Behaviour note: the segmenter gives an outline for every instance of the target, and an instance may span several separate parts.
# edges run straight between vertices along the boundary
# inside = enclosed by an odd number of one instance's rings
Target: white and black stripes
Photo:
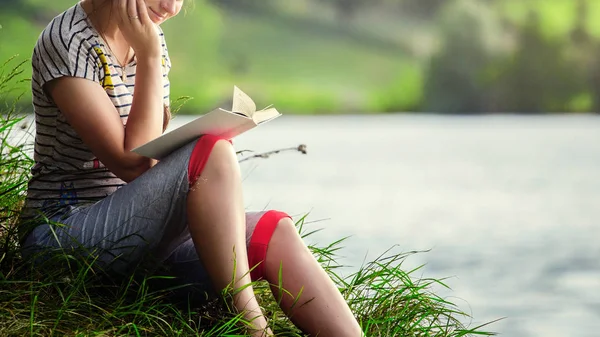
[[[52,205],[53,209],[62,205],[84,204],[97,201],[116,191],[124,182],[112,173],[99,162],[88,147],[66,120],[44,88],[46,83],[64,76],[83,78],[102,85],[125,126],[132,102],[135,82],[135,61],[125,67],[126,75],[124,82],[121,78],[123,71],[108,52],[94,27],[91,25],[83,8],[79,2],[53,19],[41,33],[34,48],[32,58],[32,77],[31,86],[36,124],[34,155],[35,164],[31,171],[33,175],[28,187],[25,217],[40,210],[49,209],[47,205]],[[163,34],[160,30],[163,48],[164,104],[170,105],[170,87],[168,77],[171,64]]]

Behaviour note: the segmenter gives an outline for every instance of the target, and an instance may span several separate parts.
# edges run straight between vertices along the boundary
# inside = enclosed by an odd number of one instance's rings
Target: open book
[[[175,150],[197,138],[202,135],[207,134],[219,136],[230,139],[251,129],[262,123],[269,121],[281,115],[275,108],[269,107],[256,111],[256,105],[250,97],[235,86],[233,94],[233,102],[231,111],[219,108],[217,108],[208,113],[197,118],[192,121],[169,132],[131,151],[147,157],[160,160]]]

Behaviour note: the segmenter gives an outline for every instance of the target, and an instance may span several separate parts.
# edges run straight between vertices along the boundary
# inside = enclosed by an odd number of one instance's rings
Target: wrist
[[[138,65],[145,66],[149,65],[150,66],[160,65],[161,63],[161,55],[159,54],[153,55],[155,54],[141,54],[143,55],[139,55],[135,58],[137,58],[136,62]]]

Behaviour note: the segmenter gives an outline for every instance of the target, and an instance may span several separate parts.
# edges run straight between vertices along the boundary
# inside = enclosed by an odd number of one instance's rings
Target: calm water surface
[[[396,253],[414,250],[432,250],[409,258],[407,266],[426,265],[422,272],[423,277],[446,277],[453,291],[439,291],[474,317],[473,324],[506,317],[489,328],[503,336],[520,337],[600,337],[600,116],[555,116],[533,117],[506,116],[462,117],[386,115],[374,116],[282,117],[235,139],[236,148],[261,152],[303,144],[308,145],[308,155],[286,152],[267,159],[252,160],[243,164],[246,203],[249,209],[276,208],[298,217],[308,213],[309,229],[325,229],[307,238],[309,242],[323,245],[349,235],[341,254],[349,273],[365,259],[372,259],[394,245]],[[171,125],[175,126],[190,118],[180,115]]]
[[[308,220],[325,220],[309,224],[311,228],[324,230],[308,239],[312,243],[326,244],[345,236],[351,236],[342,252],[344,265],[359,266],[366,256],[371,259],[394,245],[398,245],[394,252],[432,249],[408,259],[412,265],[426,264],[422,275],[426,277],[448,277],[452,292],[444,292],[465,311],[472,312],[475,324],[506,316],[491,328],[505,336],[600,337],[600,117],[586,116],[519,117],[515,116],[460,117],[387,115],[379,116],[283,117],[237,138],[237,150],[250,149],[259,152],[301,144],[308,145],[308,155],[284,152],[269,159],[253,160],[243,166],[246,202],[250,209],[277,208],[298,216],[310,212]]]

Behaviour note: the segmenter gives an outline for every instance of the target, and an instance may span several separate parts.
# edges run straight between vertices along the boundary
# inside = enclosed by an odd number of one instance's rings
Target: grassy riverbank
[[[78,259],[66,252],[49,253],[43,267],[34,268],[20,254],[16,236],[17,215],[22,203],[32,160],[27,154],[29,145],[10,138],[21,125],[19,116],[12,105],[2,106],[0,127],[0,336],[204,336],[245,335],[241,318],[228,312],[213,302],[201,305],[195,305],[173,301],[173,289],[157,288],[157,283],[163,284],[169,280],[156,270],[151,277],[143,266],[130,276],[118,279],[110,278],[95,266],[93,259]],[[363,265],[353,274],[343,277],[337,272],[341,266],[336,262],[337,253],[342,249],[343,239],[327,245],[309,247],[329,273],[357,316],[367,336],[445,336],[491,335],[485,326],[464,327],[460,322],[471,321],[469,316],[452,303],[436,295],[435,290],[448,287],[441,280],[418,277],[419,269],[406,270],[402,262],[417,252],[389,253]],[[256,283],[257,292],[273,327],[278,336],[302,336],[285,317],[270,294],[268,284]],[[0,97],[23,78],[22,68],[12,61],[0,69]],[[305,237],[310,235],[303,219],[298,219],[298,229]]]

